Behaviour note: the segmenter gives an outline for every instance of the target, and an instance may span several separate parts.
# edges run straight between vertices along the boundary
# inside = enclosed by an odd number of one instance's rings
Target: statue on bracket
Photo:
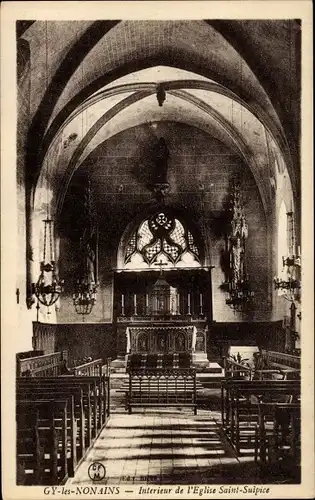
[[[245,312],[249,307],[253,305],[253,293],[250,289],[246,266],[246,241],[248,237],[248,226],[246,220],[240,182],[240,178],[235,178],[232,183],[230,206],[228,211],[230,215],[230,226],[227,236],[226,234],[227,252],[229,259],[226,269],[226,277],[225,281],[220,287],[227,292],[230,296],[226,299],[226,303],[239,312]]]

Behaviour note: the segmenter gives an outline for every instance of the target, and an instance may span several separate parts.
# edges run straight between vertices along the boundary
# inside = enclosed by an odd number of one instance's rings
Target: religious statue
[[[230,240],[231,247],[230,248],[230,262],[232,273],[232,279],[235,285],[245,280],[245,268],[244,264],[245,252],[245,241],[248,236],[248,228],[245,217],[241,193],[239,183],[234,183],[233,200],[233,217],[231,221],[231,226],[232,230]]]
[[[237,283],[242,281],[244,278],[244,247],[242,244],[241,239],[242,238],[238,237],[232,247],[231,258],[231,265],[233,272],[233,281]]]
[[[148,351],[148,339],[146,335],[143,335],[139,337],[138,344],[139,351],[144,351],[144,352]]]
[[[184,338],[182,334],[177,334],[176,338],[175,339],[175,349],[179,351],[184,351],[185,349],[185,343]]]
[[[204,351],[204,337],[203,333],[198,333],[196,343],[196,351]]]
[[[164,336],[160,336],[158,339],[159,350],[164,351],[165,351],[166,345],[166,340]]]

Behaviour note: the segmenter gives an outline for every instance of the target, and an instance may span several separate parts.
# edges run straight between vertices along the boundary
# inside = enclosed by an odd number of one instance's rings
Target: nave
[[[94,484],[88,474],[88,467],[94,461],[102,463],[106,469],[106,478],[100,482],[104,484],[170,484],[221,484],[260,483],[259,466],[254,463],[253,455],[238,457],[232,447],[225,438],[220,425],[220,413],[202,410],[195,417],[190,410],[175,410],[170,408],[159,412],[145,411],[138,414],[126,415],[118,408],[111,418],[109,423],[101,432],[90,450],[72,478],[67,481],[66,485],[83,485]]]
[[[199,378],[192,390],[185,377],[196,377],[194,369],[179,368],[163,373],[158,370],[128,368],[129,372],[122,377],[111,372],[110,359],[104,366],[101,359],[85,363],[71,369],[66,368],[66,363],[59,353],[21,359],[18,364],[17,394],[17,480],[20,485],[59,485],[118,484],[295,484],[300,482],[300,389],[298,357],[283,357],[289,366],[251,370],[227,358],[224,363],[224,378],[211,382],[212,388],[205,388],[205,379]],[[95,480],[93,473],[94,467],[101,468],[102,475]],[[281,359],[281,353],[269,353],[269,359]]]
[[[311,337],[312,328],[306,328],[302,284],[309,274],[302,259],[305,249],[301,233],[302,213],[300,139],[300,22],[294,18],[285,20],[179,20],[19,21],[16,26],[17,58],[18,135],[16,177],[16,260],[19,264],[14,278],[13,311],[5,351],[16,356],[16,469],[17,485],[42,486],[91,483],[88,471],[93,464],[105,473],[99,484],[216,484],[299,484],[301,464],[301,383],[302,343]]]

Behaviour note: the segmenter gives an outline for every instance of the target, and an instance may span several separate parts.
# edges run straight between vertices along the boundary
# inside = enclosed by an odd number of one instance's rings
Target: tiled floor
[[[88,468],[94,460],[100,462],[106,467],[106,477],[99,483],[106,484],[150,484],[154,483],[167,484],[187,484],[250,483],[259,482],[258,471],[252,456],[237,457],[234,451],[226,440],[218,422],[219,414],[208,410],[199,410],[195,417],[190,409],[166,409],[162,412],[147,411],[139,412],[129,415],[119,408],[112,415],[108,424],[102,431],[98,438],[77,470],[74,478],[69,479],[67,484],[93,484],[88,475]]]

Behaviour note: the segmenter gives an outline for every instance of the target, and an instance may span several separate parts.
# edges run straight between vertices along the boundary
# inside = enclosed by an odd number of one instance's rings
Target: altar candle
[[[121,297],[121,314],[124,315],[124,294],[122,294]]]
[[[137,315],[137,296],[138,295],[134,294],[134,315]]]
[[[188,293],[187,298],[188,313],[190,316],[191,312],[190,309],[191,305],[190,301],[191,297],[190,298],[190,293]]]
[[[200,313],[202,316],[203,312],[203,296],[201,292],[200,294]]]

